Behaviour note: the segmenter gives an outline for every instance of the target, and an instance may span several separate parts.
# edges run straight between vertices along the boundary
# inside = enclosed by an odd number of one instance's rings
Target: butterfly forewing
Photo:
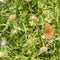
[[[44,24],[44,33],[46,37],[46,38],[51,39],[53,36],[53,29],[51,25],[46,21]]]

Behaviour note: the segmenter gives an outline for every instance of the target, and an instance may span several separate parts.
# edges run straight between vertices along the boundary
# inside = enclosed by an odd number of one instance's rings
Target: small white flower
[[[4,0],[0,0],[2,2],[4,2]]]
[[[43,53],[47,51],[48,49],[48,47],[44,46],[40,48],[40,53]]]
[[[0,51],[0,57],[3,57],[4,56],[4,52]]]
[[[31,0],[24,0],[27,2],[33,1]]]
[[[18,59],[19,57],[19,55],[16,55],[15,58]]]
[[[31,14],[30,16],[30,20],[36,20],[37,18],[38,17],[34,14]]]
[[[17,34],[18,32],[18,30],[17,29],[13,29],[12,32],[13,34]]]
[[[9,19],[13,20],[16,19],[16,14],[11,14],[9,17]]]

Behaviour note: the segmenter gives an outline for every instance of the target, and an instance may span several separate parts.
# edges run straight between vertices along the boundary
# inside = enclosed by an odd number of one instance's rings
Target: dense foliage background
[[[0,60],[60,60],[60,0],[4,0],[2,3],[0,0]],[[44,22],[47,21],[52,25],[54,31],[54,35],[52,39],[50,39],[50,40],[43,37],[44,38],[40,37],[44,34]],[[33,16],[31,19],[31,14],[33,14],[35,19],[33,19]],[[46,45],[49,44],[50,44],[47,49]]]

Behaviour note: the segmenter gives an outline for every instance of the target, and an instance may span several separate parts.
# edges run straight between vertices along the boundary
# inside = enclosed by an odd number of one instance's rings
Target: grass
[[[60,60],[60,0],[33,0],[29,2],[27,2],[24,0],[4,0],[4,2],[0,2],[0,60]],[[52,39],[51,40],[47,39],[42,39],[41,36],[44,32],[44,22],[47,21],[52,25],[52,26],[54,30],[54,35]],[[32,14],[36,15],[37,19],[32,22],[32,20],[30,20],[30,15]],[[5,46],[1,46],[1,44],[2,40],[6,40],[6,44]],[[48,43],[50,43],[50,47],[49,45],[48,49],[42,48]],[[44,52],[41,51],[43,50]],[[14,17],[13,15],[14,13]]]

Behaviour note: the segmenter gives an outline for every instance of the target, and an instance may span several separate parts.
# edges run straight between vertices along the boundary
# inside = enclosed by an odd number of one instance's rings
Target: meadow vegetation
[[[60,60],[60,0],[4,0],[2,3],[0,0],[0,60]],[[47,21],[51,24],[51,27],[52,25],[54,31],[54,35],[52,39],[47,39],[44,35],[44,22]]]

